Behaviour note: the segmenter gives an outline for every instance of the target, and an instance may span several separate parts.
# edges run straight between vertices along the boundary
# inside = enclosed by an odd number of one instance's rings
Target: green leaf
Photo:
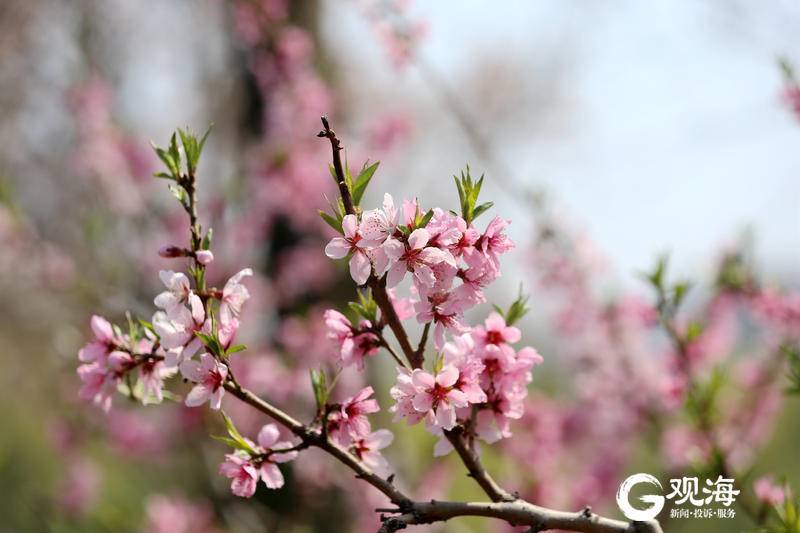
[[[340,220],[321,210],[317,210],[320,216],[328,225],[339,233],[343,234],[342,224]]]
[[[247,346],[243,344],[238,344],[233,346],[232,346],[227,349],[226,352],[227,355],[244,351],[247,349]]]
[[[213,228],[209,228],[206,233],[203,239],[201,244],[201,248],[204,250],[208,250],[209,249],[212,242],[213,236]]]
[[[433,209],[429,209],[425,215],[419,219],[418,224],[417,222],[416,228],[423,228],[427,226],[427,225],[430,221],[431,220],[434,213]]]
[[[215,124],[211,123],[204,134],[199,143],[199,145],[197,149],[197,154],[198,160],[202,153],[206,141],[214,126],[214,125]]]
[[[504,316],[507,325],[511,326],[516,323],[525,315],[529,312],[529,308],[527,304],[529,296],[523,293],[522,286],[520,286],[517,299],[513,302],[506,313],[502,312],[499,307],[495,306],[499,313]]]
[[[251,455],[257,455],[256,451],[238,431],[235,426],[232,420],[224,411],[220,411],[225,423],[227,431],[231,438],[236,443],[234,446],[246,452]]]
[[[487,202],[477,206],[473,211],[472,218],[473,222],[479,216],[492,207],[495,204],[492,202]]]
[[[151,142],[151,145],[159,158],[165,165],[170,172],[172,179],[177,179],[179,175],[179,163],[168,152]]]
[[[673,304],[675,308],[679,307],[689,290],[692,285],[687,281],[682,281],[675,284],[673,288]]]
[[[150,331],[158,337],[157,333],[156,332],[152,323],[138,317],[138,321],[141,326]]]
[[[174,184],[170,184],[168,187],[173,196],[178,200],[181,205],[185,207],[188,201],[188,194],[184,188],[178,185]]]
[[[485,176],[483,174],[475,183],[472,178],[468,164],[461,172],[460,177],[454,176],[458,192],[462,218],[469,224],[470,224],[481,214],[493,206],[493,202],[487,202],[477,206],[477,203],[484,180]]]
[[[323,412],[328,398],[327,378],[323,370],[310,369],[310,378],[318,412]]]
[[[165,173],[166,172],[158,172],[153,174],[154,177],[158,178],[171,180],[175,180],[175,178],[173,175]]]
[[[692,342],[698,338],[701,334],[703,330],[703,327],[701,322],[695,320],[690,322],[687,327],[685,338],[686,342]]]
[[[359,205],[369,183],[378,167],[380,162],[376,162],[368,167],[366,163],[354,182],[352,194],[355,205]]]
[[[229,437],[214,435],[210,435],[211,438],[227,445],[234,448],[239,448],[239,443],[235,440]]]
[[[208,349],[216,356],[221,357],[224,355],[224,351],[221,346],[217,339],[213,336],[200,332],[195,332],[195,334]]]
[[[178,148],[177,139],[176,133],[173,133],[170,139],[170,142],[168,150],[169,155],[176,164],[176,174],[180,174],[181,161],[181,157],[180,152]]]

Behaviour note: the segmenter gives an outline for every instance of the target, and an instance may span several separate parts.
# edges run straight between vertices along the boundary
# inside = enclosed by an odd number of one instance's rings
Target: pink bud
[[[203,250],[196,252],[195,257],[197,261],[201,264],[206,265],[212,262],[214,259],[213,253],[209,250]]]
[[[176,246],[172,245],[165,245],[158,249],[158,255],[165,258],[174,258],[183,257],[187,255],[186,250]]]

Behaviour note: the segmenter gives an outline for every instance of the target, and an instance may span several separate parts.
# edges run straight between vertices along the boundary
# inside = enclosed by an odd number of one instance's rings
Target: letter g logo
[[[646,483],[654,485],[662,490],[662,486],[658,479],[651,475],[644,473],[638,473],[627,478],[620,486],[616,496],[616,500],[620,509],[629,520],[638,521],[648,521],[654,519],[661,511],[665,504],[665,498],[661,495],[644,495],[639,498],[640,501],[651,505],[645,509],[639,510],[630,505],[629,494],[634,486],[641,483]]]

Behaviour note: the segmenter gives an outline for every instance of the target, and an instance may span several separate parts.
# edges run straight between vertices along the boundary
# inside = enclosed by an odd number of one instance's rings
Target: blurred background
[[[547,362],[534,377],[527,417],[506,446],[487,453],[491,468],[538,503],[577,509],[584,504],[619,517],[612,499],[618,485],[630,473],[704,472],[682,409],[662,401],[670,347],[649,316],[654,298],[640,274],[669,251],[673,277],[694,281],[688,310],[704,325],[708,368],[720,369],[737,396],[720,395],[720,423],[751,430],[743,450],[730,451],[746,480],[764,473],[797,481],[796,444],[800,429],[796,399],[783,397],[782,369],[763,392],[751,369],[797,332],[784,311],[777,325],[764,300],[799,310],[785,290],[797,289],[800,240],[800,119],[786,102],[779,56],[800,63],[800,3],[579,1],[410,3],[403,0],[168,0],[163,2],[6,0],[0,8],[0,362],[0,531],[374,531],[380,499],[313,450],[292,465],[284,491],[259,490],[253,501],[237,500],[216,470],[225,448],[207,437],[221,432],[218,418],[174,404],[144,408],[118,399],[109,417],[77,400],[76,353],[89,337],[88,319],[95,312],[122,323],[126,310],[148,319],[159,284],[157,272],[172,265],[155,253],[162,244],[185,240],[186,224],[163,183],[150,177],[158,168],[148,142],[164,145],[175,127],[214,128],[200,168],[201,219],[215,229],[213,276],[217,283],[247,265],[258,271],[241,337],[252,349],[239,363],[250,387],[297,413],[310,401],[307,370],[331,359],[320,314],[354,296],[344,270],[321,252],[331,232],[315,215],[331,191],[325,144],[315,138],[321,114],[329,114],[346,147],[350,167],[382,161],[364,205],[378,205],[383,192],[441,207],[458,205],[451,177],[469,164],[473,174],[487,174],[483,195],[507,219],[518,249],[504,258],[504,277],[487,293],[491,301],[507,307],[522,283],[533,309],[522,323],[524,341],[537,347]],[[453,458],[432,459],[433,439],[420,428],[391,427],[399,437],[387,454],[419,497],[481,497]],[[753,526],[742,517],[728,521],[672,521],[666,531],[734,531]],[[367,370],[385,411],[394,374],[387,360]],[[648,392],[599,393],[610,377],[654,384]],[[462,519],[449,530],[506,530],[509,526]],[[266,421],[226,406],[251,434]],[[343,391],[356,391],[363,376],[344,376]],[[629,333],[611,335],[609,311]],[[470,319],[477,324],[489,311],[488,304]]]

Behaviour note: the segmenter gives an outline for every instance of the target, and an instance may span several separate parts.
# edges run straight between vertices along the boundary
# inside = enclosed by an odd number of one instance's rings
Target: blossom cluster
[[[81,362],[77,372],[82,384],[79,394],[82,399],[90,400],[108,413],[112,404],[112,397],[129,373],[138,367],[140,380],[144,393],[142,400],[146,403],[152,398],[160,402],[162,397],[163,379],[174,373],[160,359],[150,358],[145,360],[136,358],[134,354],[154,354],[161,352],[151,335],[138,339],[124,333],[105,319],[96,315],[91,318],[91,327],[95,338],[81,349],[78,355]]]
[[[392,196],[385,193],[382,208],[364,212],[359,219],[354,213],[344,216],[342,222],[342,236],[331,239],[325,250],[327,257],[338,259],[348,257],[351,276],[358,285],[365,285],[371,275],[378,277],[386,275],[386,286],[391,289],[399,285],[408,274],[412,281],[411,293],[414,298],[414,311],[418,322],[425,324],[432,323],[434,328],[434,342],[437,350],[442,350],[445,342],[445,332],[460,336],[470,330],[463,322],[463,313],[486,300],[482,290],[500,276],[499,256],[515,247],[503,231],[509,222],[498,216],[493,219],[482,233],[460,216],[436,207],[422,216],[417,201],[404,201],[400,210],[396,208]],[[371,348],[351,350],[349,344],[345,347],[344,340],[356,337],[365,330],[363,324],[343,339],[342,362],[357,362],[365,355],[370,355]],[[331,330],[344,331],[344,323],[338,318],[340,327]]]
[[[518,328],[507,325],[505,320],[498,312],[492,312],[483,324],[445,344],[440,368],[434,375],[421,369],[410,371],[400,368],[397,384],[390,391],[396,402],[392,409],[396,420],[405,418],[411,425],[425,420],[427,428],[436,434],[452,429],[458,424],[471,428],[471,435],[491,443],[511,436],[510,421],[521,418],[524,411],[524,400],[527,396],[527,386],[532,378],[531,368],[542,362],[541,356],[530,346],[516,351],[512,345],[520,340],[521,334]],[[444,438],[437,444],[435,455],[447,454],[451,450],[448,441]]]
[[[246,438],[240,438],[244,443],[243,447],[225,456],[225,460],[220,466],[219,470],[221,474],[231,479],[231,490],[233,494],[242,497],[251,497],[255,492],[259,478],[269,489],[278,489],[284,485],[284,478],[277,464],[294,460],[299,455],[290,441],[279,441],[280,432],[276,424],[269,424],[262,427],[257,436],[257,444]]]
[[[332,406],[326,417],[326,432],[339,444],[347,448],[360,460],[372,470],[383,477],[391,475],[391,468],[387,460],[381,455],[380,450],[390,445],[393,439],[393,435],[389,430],[381,429],[373,432],[369,421],[366,415],[380,411],[379,403],[371,397],[374,393],[374,389],[370,386],[361,390],[355,395],[344,400],[341,404]]]
[[[512,345],[520,341],[521,333],[498,312],[493,312],[482,326],[471,328],[464,320],[464,312],[486,301],[483,290],[501,275],[500,256],[515,247],[504,231],[509,222],[498,216],[494,217],[481,233],[474,225],[474,218],[492,205],[475,206],[481,181],[475,185],[467,175],[460,180],[456,179],[462,206],[462,216],[440,208],[434,208],[422,214],[418,201],[404,201],[398,210],[391,195],[385,193],[382,208],[341,216],[341,235],[332,239],[325,248],[326,255],[333,259],[348,259],[350,274],[357,285],[367,285],[371,278],[385,284],[398,318],[404,320],[413,317],[426,328],[420,348],[424,350],[428,330],[432,328],[437,360],[434,371],[408,367],[399,360],[397,383],[390,392],[396,404],[391,409],[397,419],[405,418],[411,425],[425,420],[427,429],[439,435],[459,424],[488,443],[510,435],[509,421],[521,417],[532,367],[542,359],[533,348],[514,349]],[[363,371],[365,359],[378,353],[386,344],[381,332],[386,321],[362,298],[361,304],[351,304],[362,315],[356,325],[339,311],[329,309],[325,314],[328,337],[335,346],[341,366],[353,365]],[[406,277],[410,278],[409,298],[400,298],[394,293]],[[448,440],[442,439],[436,450],[437,454],[448,452]]]

